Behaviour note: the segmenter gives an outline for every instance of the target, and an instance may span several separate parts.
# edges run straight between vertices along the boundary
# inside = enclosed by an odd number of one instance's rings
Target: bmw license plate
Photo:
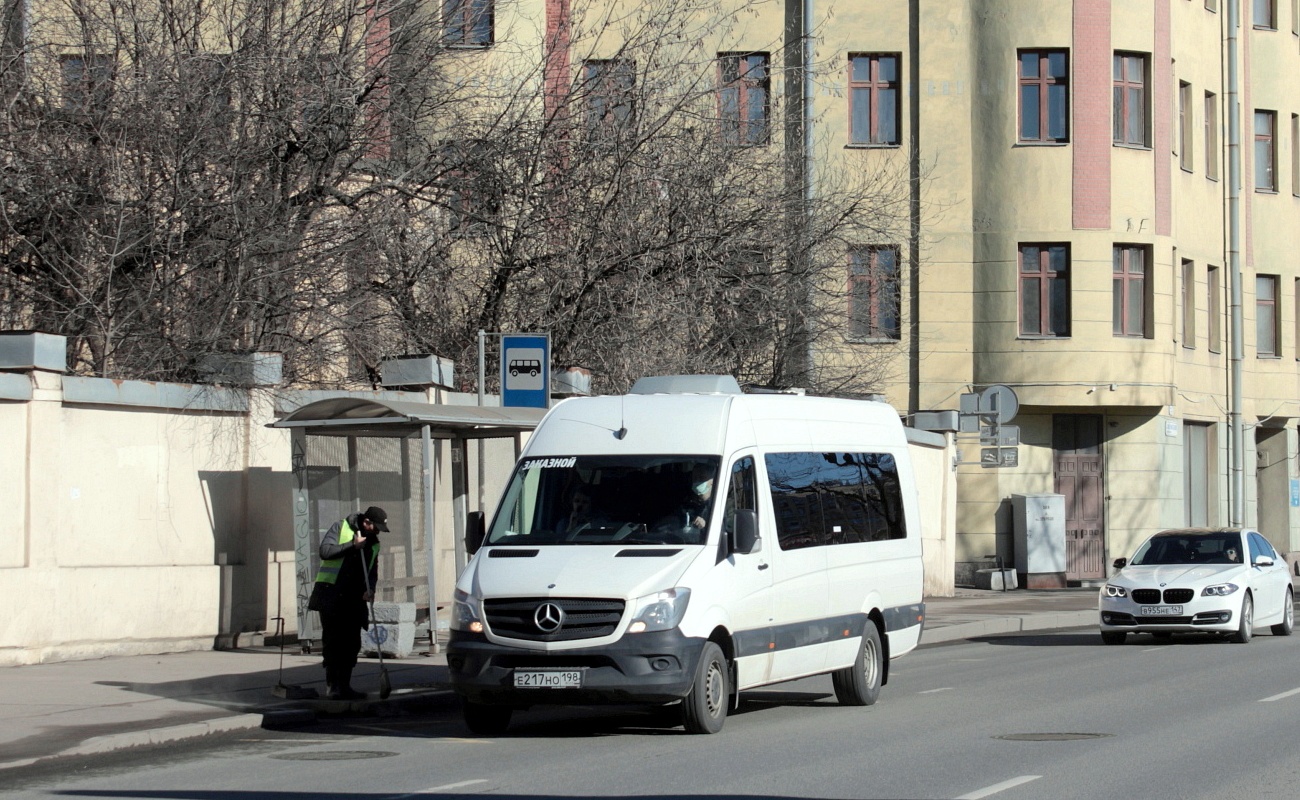
[[[1140,613],[1145,616],[1179,616],[1183,615],[1183,606],[1179,605],[1160,605],[1156,606],[1140,606]]]
[[[514,688],[553,688],[557,689],[578,688],[582,686],[582,671],[574,669],[542,670],[526,670],[516,669],[513,674]]]

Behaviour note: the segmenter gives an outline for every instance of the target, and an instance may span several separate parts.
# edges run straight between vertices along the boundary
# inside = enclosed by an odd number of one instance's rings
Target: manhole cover
[[[308,751],[310,752],[290,753],[271,755],[270,758],[281,760],[302,761],[350,760],[384,758],[398,755],[394,752],[380,751]]]
[[[992,738],[1014,741],[1066,741],[1105,738],[1113,734],[1098,733],[1017,733],[996,736]]]

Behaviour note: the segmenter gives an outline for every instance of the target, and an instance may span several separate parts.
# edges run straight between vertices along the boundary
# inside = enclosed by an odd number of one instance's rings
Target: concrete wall
[[[275,419],[273,390],[236,392],[209,387],[108,381],[36,371],[20,375],[8,372],[0,400],[0,437],[6,452],[0,463],[0,505],[10,513],[11,524],[0,526],[0,594],[17,601],[19,610],[0,619],[0,666],[132,654],[168,652],[234,646],[277,633],[276,617],[284,617],[286,634],[297,633],[289,434],[266,426]],[[450,597],[454,570],[450,488],[438,483],[434,525],[446,566],[438,594]],[[514,441],[494,440],[487,445],[488,513],[514,461]],[[450,448],[444,447],[434,475],[450,475]],[[476,507],[477,469],[471,469],[468,496]],[[463,403],[465,397],[438,397]]]
[[[949,597],[954,595],[954,570],[957,485],[954,464],[955,450],[951,436],[917,431],[909,431],[909,443],[918,489],[924,563],[924,596],[929,597]]]

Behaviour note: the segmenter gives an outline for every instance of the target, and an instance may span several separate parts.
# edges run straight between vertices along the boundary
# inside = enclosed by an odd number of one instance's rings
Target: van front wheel
[[[872,621],[868,620],[861,641],[858,654],[853,666],[835,671],[831,676],[837,700],[843,705],[860,706],[872,705],[878,700],[883,674],[883,651],[878,629]]]
[[[682,705],[683,724],[687,732],[693,734],[710,734],[720,732],[725,721],[730,696],[727,661],[720,647],[712,641],[705,643],[691,691],[684,699]]]

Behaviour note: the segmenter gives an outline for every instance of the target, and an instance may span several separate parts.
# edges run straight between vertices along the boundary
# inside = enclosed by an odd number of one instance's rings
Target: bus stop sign
[[[549,408],[550,379],[549,336],[543,335],[503,334],[501,338],[500,372],[502,405],[509,407],[528,407]]]

